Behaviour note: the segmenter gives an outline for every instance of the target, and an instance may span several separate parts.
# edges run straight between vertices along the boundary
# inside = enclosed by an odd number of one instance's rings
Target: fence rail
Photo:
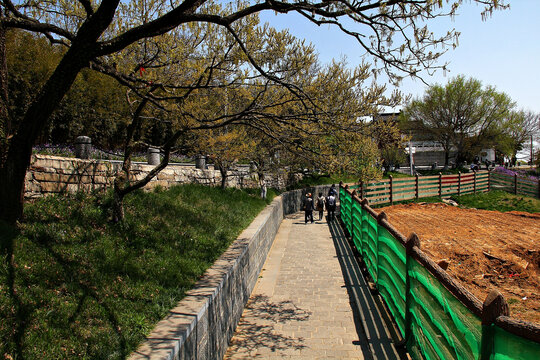
[[[535,180],[523,178],[518,177],[517,174],[513,176],[511,175],[498,173],[494,172],[490,172],[490,175],[492,183],[492,187],[495,189],[499,189],[516,194],[521,194],[533,197],[537,197],[540,198],[540,180]]]
[[[394,203],[392,202],[435,196],[440,196],[459,195],[489,191],[491,189],[501,189],[516,194],[521,194],[534,197],[540,197],[540,181],[530,180],[504,174],[496,173],[492,171],[477,171],[470,173],[461,173],[450,175],[419,176],[408,178],[395,178],[391,177],[386,180],[366,183],[362,182],[357,186],[351,186],[358,191],[360,197],[368,199],[371,204]]]
[[[367,199],[360,199],[356,192],[340,183],[341,218],[356,248],[364,260],[368,271],[394,319],[408,351],[414,359],[459,359],[504,360],[509,359],[532,360],[540,359],[540,325],[510,318],[507,302],[498,292],[491,292],[483,303],[452,278],[420,249],[420,241],[414,233],[407,239],[389,223],[384,212],[378,214],[370,207]],[[478,185],[478,174],[473,174],[474,181],[467,183],[458,175],[458,191],[474,191]],[[387,188],[394,185],[387,181],[378,183],[373,188]],[[415,196],[420,196],[420,182],[418,177],[415,181]],[[437,192],[443,191],[439,175]],[[489,174],[483,186],[489,188]],[[393,198],[395,194],[390,193],[386,197]]]

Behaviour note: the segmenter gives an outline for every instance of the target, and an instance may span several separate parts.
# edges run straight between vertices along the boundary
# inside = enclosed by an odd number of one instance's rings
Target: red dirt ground
[[[421,249],[437,262],[444,259],[449,262],[447,272],[459,281],[482,302],[492,288],[502,293],[510,306],[510,315],[515,318],[540,324],[540,213],[510,212],[504,213],[493,211],[460,208],[440,203],[434,204],[409,204],[390,206],[375,210],[378,212],[383,211],[387,214],[391,224],[407,237],[413,232],[419,236]]]

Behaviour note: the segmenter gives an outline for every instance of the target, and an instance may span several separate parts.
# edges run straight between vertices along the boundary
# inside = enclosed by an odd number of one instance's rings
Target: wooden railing
[[[490,172],[486,171],[477,171],[469,173],[461,173],[450,175],[418,176],[407,178],[394,178],[390,175],[390,179],[367,183],[361,182],[357,190],[361,198],[365,198],[369,200],[370,204],[393,203],[393,202],[435,196],[444,196],[456,194],[458,195],[489,191],[490,187]]]
[[[518,177],[517,174],[513,176],[511,175],[494,172],[492,171],[490,174],[490,178],[492,185],[493,189],[499,189],[516,194],[520,194],[528,196],[540,198],[540,179],[536,180]]]

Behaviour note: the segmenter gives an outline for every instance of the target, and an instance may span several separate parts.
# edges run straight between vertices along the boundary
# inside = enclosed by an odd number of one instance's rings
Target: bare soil
[[[383,211],[388,215],[389,222],[404,235],[408,237],[414,231],[420,239],[420,248],[436,262],[446,260],[449,264],[446,271],[479,299],[482,303],[490,290],[495,289],[502,293],[510,306],[510,315],[515,318],[540,324],[540,213],[512,212],[503,212],[472,209],[464,209],[441,203],[426,204],[403,204],[376,209],[378,212]]]

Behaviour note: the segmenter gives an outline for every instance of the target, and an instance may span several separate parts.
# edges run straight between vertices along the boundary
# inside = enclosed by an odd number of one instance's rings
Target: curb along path
[[[321,359],[372,359],[372,353],[363,329],[362,317],[355,309],[354,301],[350,295],[350,280],[347,285],[339,258],[343,256],[331,233],[330,228],[325,220],[305,225],[303,213],[298,213],[284,218],[259,278],[241,318],[224,359],[248,359],[252,358],[269,359]]]

